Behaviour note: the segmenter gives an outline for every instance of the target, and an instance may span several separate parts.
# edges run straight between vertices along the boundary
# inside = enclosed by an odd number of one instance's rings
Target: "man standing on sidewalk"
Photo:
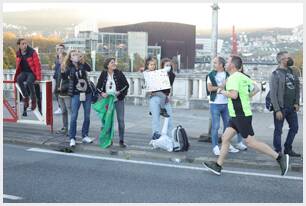
[[[14,77],[14,82],[18,81],[17,82],[20,88],[22,93],[24,96],[24,109],[28,108],[29,104],[29,95],[27,89],[28,88],[29,88],[31,97],[31,104],[32,102],[31,108],[33,111],[36,107],[36,97],[34,83],[36,81],[40,81],[41,79],[41,66],[39,58],[37,53],[34,49],[29,46],[28,45],[26,39],[20,37],[17,41],[18,50],[16,53],[16,71]]]
[[[65,46],[63,44],[59,44],[57,45],[56,46],[56,56],[54,69],[53,80],[54,78],[55,87],[53,88],[58,88],[60,82],[61,64],[59,60],[59,56],[62,55],[65,49]],[[58,93],[57,89],[54,89],[54,94],[56,98],[56,100],[58,104],[58,109],[53,113],[56,114],[62,114],[62,109],[61,111],[60,105],[58,99],[59,91]]]
[[[298,124],[297,111],[299,111],[300,88],[300,84],[299,79],[297,75],[293,73],[293,70],[289,67],[293,66],[293,61],[286,50],[277,54],[278,67],[272,74],[270,80],[270,93],[271,101],[273,106],[274,126],[274,135],[273,144],[276,152],[280,153],[282,152],[281,141],[281,137],[284,120],[285,118],[290,128],[287,136],[286,141],[284,145],[284,154],[289,154],[289,156],[300,157],[301,155],[297,153],[292,150],[292,144],[294,140],[295,136],[298,131]]]
[[[252,125],[252,115],[250,101],[250,97],[256,94],[259,90],[256,84],[249,78],[245,75],[238,71],[242,66],[242,59],[238,56],[232,56],[228,58],[227,66],[227,70],[230,74],[226,84],[226,91],[224,90],[218,89],[218,93],[220,93],[228,97],[229,102],[228,106],[230,118],[228,125],[222,137],[222,143],[220,155],[217,162],[205,162],[203,163],[205,167],[217,175],[221,175],[222,166],[229,149],[230,140],[238,133],[245,139],[247,146],[267,155],[271,156],[274,159],[279,163],[281,170],[281,175],[285,175],[287,173],[289,165],[289,154],[283,155],[276,152],[270,147],[266,144],[262,142],[255,139],[253,130]],[[249,93],[249,86],[251,91]]]
[[[229,75],[225,70],[225,63],[226,63],[224,58],[218,56],[214,58],[213,62],[214,66],[214,70],[208,74],[207,83],[207,88],[210,93],[209,100],[211,117],[212,117],[211,139],[212,139],[213,152],[216,156],[220,155],[220,150],[218,144],[218,131],[220,127],[220,117],[222,117],[224,131],[227,126],[229,118],[228,109],[228,101],[227,97],[221,94],[217,94],[217,91],[219,88],[224,89],[226,80]],[[230,144],[229,148],[229,152],[234,153],[239,152],[239,150],[235,148]]]

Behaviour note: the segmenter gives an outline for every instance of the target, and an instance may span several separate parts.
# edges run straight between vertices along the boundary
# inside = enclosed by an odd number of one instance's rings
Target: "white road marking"
[[[186,169],[195,170],[208,171],[206,168],[202,167],[196,167],[190,166],[178,165],[162,163],[152,162],[148,161],[130,160],[115,158],[97,156],[93,155],[89,155],[73,153],[65,153],[51,150],[36,148],[29,148],[31,149],[27,149],[27,151],[45,153],[62,155],[67,156],[81,157],[82,158],[95,159],[111,161],[123,162],[130,163],[148,165],[165,167],[174,168]],[[303,180],[303,177],[289,176],[284,176],[268,174],[251,172],[245,172],[226,170],[222,170],[222,173],[236,174],[241,175],[255,176],[266,177],[282,179],[299,180]]]
[[[24,198],[12,195],[3,194],[3,198],[5,199],[16,200],[20,200]]]

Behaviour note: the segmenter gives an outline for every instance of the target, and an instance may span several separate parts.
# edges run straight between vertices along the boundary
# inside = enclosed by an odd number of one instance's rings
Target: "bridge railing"
[[[208,98],[206,94],[206,86],[205,77],[207,73],[180,73],[176,75],[176,78],[172,90],[172,101],[179,103],[176,106],[182,105],[182,107],[191,108],[190,103],[195,102],[199,102],[199,107],[201,107],[201,104],[205,104],[208,102]],[[124,72],[125,75],[130,85],[130,88],[128,92],[128,97],[140,100],[145,100],[145,91],[143,88],[143,74],[136,72],[133,73],[129,72]],[[259,83],[263,81],[267,82],[266,86],[266,90],[259,93],[252,98],[251,103],[259,104],[263,104],[265,101],[265,97],[269,89],[269,75],[264,75],[260,76],[256,79],[251,73],[251,78]],[[15,70],[4,70],[4,80],[12,80],[14,75]],[[44,70],[42,73],[42,80],[51,80],[53,75],[53,71]],[[89,72],[89,77],[95,84],[100,76],[100,72]],[[302,78],[300,78],[301,84],[301,105],[303,102],[303,91],[302,93],[303,83]],[[4,84],[4,90],[9,90],[14,89]]]

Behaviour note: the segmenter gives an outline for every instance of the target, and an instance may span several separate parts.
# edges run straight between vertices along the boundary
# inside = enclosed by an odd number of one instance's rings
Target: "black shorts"
[[[250,134],[250,136],[254,136],[254,132],[252,126],[252,116],[246,116],[248,117],[242,116],[240,117],[231,117],[228,124],[228,127],[230,127],[237,131],[237,133],[240,133],[243,138],[247,138]]]

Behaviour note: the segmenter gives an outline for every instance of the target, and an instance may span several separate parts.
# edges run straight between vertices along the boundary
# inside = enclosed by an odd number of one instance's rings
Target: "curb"
[[[160,153],[156,152],[157,150],[148,151],[144,150],[128,149],[123,149],[116,145],[115,143],[113,147],[106,149],[102,149],[97,145],[87,144],[89,145],[82,145],[77,140],[77,146],[74,151],[77,152],[89,152],[97,154],[110,155],[115,155],[122,158],[126,159],[137,158],[149,158],[157,160],[166,160],[171,161],[177,163],[188,163],[200,165],[204,161],[212,161],[217,159],[214,157],[196,157],[189,156],[187,152],[173,153]],[[279,170],[279,166],[276,162],[271,165],[272,161],[253,161],[237,159],[226,159],[224,163],[225,166],[235,166],[243,168],[256,169],[268,169]],[[19,144],[23,145],[41,147],[54,150],[60,146],[58,143],[52,142],[48,142],[45,144],[32,141],[18,138],[4,138],[2,142],[7,143]],[[299,172],[303,172],[303,165],[296,163],[290,163],[291,171]]]

